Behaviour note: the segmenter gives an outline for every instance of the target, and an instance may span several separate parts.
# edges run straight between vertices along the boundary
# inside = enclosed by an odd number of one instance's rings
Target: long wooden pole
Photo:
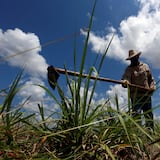
[[[90,76],[87,74],[82,74],[81,76],[84,78],[89,77],[90,79],[103,81],[108,82],[119,84],[123,84],[125,83],[121,80],[116,80],[108,78],[100,77]],[[67,73],[69,75],[74,76],[78,76],[81,74],[79,72],[71,71],[72,70],[67,70],[60,68],[54,68],[58,73],[62,74],[66,74]],[[134,84],[129,84],[131,83],[127,84],[132,87],[136,87],[141,89],[148,90],[148,91],[150,90],[142,86]]]

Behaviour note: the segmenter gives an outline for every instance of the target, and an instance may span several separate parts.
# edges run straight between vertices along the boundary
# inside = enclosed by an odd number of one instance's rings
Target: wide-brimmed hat
[[[128,60],[129,60],[138,55],[139,57],[141,53],[141,52],[136,53],[134,50],[129,50],[129,54],[128,58],[125,59]]]

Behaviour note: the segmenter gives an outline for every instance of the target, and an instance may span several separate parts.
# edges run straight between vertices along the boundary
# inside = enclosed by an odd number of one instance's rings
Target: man
[[[151,97],[153,93],[153,92],[156,88],[155,84],[154,79],[152,76],[152,74],[148,65],[139,61],[139,57],[141,54],[141,52],[135,53],[135,51],[133,50],[129,50],[129,57],[125,59],[128,60],[130,60],[131,63],[130,64],[126,69],[122,77],[123,82],[125,82],[121,85],[126,88],[128,86],[129,88],[131,101],[133,114],[135,117],[139,116],[140,118],[141,111],[143,111],[145,119],[145,123],[146,127],[148,127],[152,129],[154,128],[153,119],[152,106]],[[133,84],[138,85],[144,87],[144,89],[142,88],[134,87],[129,85],[129,84]]]

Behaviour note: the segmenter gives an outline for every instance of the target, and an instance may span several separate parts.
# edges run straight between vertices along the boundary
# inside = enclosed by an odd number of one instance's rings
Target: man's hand
[[[152,93],[156,90],[156,87],[150,87],[149,89],[149,93],[153,94]]]
[[[125,88],[127,88],[128,84],[130,84],[128,80],[122,80],[122,86]]]

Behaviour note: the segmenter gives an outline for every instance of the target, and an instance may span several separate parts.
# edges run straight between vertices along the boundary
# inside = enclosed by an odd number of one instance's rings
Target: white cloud
[[[34,33],[26,33],[21,30],[17,28],[13,30],[10,29],[4,32],[1,29],[0,32],[0,50],[1,54],[0,56],[3,60],[8,62],[8,64],[12,66],[24,68],[27,73],[32,76],[40,76],[44,78],[46,75],[46,69],[48,65],[47,64],[45,60],[39,53],[41,50],[39,39]]]
[[[124,61],[125,59],[128,55],[128,51],[129,49],[133,49],[138,51],[142,51],[142,57],[144,58],[151,63],[155,67],[159,68],[160,66],[160,62],[159,64],[160,58],[159,54],[160,38],[160,26],[159,28],[160,21],[159,16],[160,18],[160,1],[152,0],[137,0],[140,4],[140,9],[136,16],[131,16],[121,21],[119,29],[115,35],[110,47],[109,52],[107,55],[108,56],[115,59],[119,59]],[[112,32],[110,32],[106,35],[102,37],[96,35],[92,32],[91,32],[89,41],[92,46],[92,50],[98,53],[104,53],[104,51],[106,47],[110,40],[113,33],[116,29],[112,27],[111,28]]]
[[[44,85],[44,82],[39,79],[34,77],[33,79],[31,76],[30,80],[27,81],[24,86],[20,91],[19,95],[24,98],[30,97],[30,100],[33,101],[42,101],[46,94],[45,90],[38,86],[37,86],[38,84],[43,85]]]
[[[45,86],[45,84],[41,79],[34,77],[30,77],[30,79],[29,80],[25,82],[24,87],[20,90],[18,95],[21,97],[22,101],[21,103],[26,102],[22,107],[28,111],[35,112],[39,112],[38,109],[38,104],[40,105],[42,104],[45,109],[44,111],[46,116],[48,116],[52,114],[54,112],[58,110],[59,110],[58,104],[55,104],[55,103],[51,97],[47,95],[44,89],[37,85],[40,85]]]
[[[42,102],[44,101],[46,97],[46,93],[43,89],[39,87],[34,85],[35,84],[39,84],[44,85],[44,81],[46,78],[48,64],[47,64],[45,58],[38,53],[41,51],[41,47],[39,38],[33,33],[26,33],[21,30],[17,28],[13,30],[9,29],[4,32],[0,29],[0,56],[1,60],[5,61],[11,66],[16,67],[23,68],[25,72],[29,78],[26,78],[30,80],[25,79],[21,80],[25,85],[24,84],[25,87],[20,90],[19,95],[21,98],[23,103],[29,96],[30,98],[27,102],[23,107],[29,110],[36,111],[37,111],[37,104]]]
[[[119,107],[121,110],[128,110],[127,106],[128,104],[128,100],[127,89],[122,87],[123,86],[116,84],[118,85],[110,86],[110,88],[107,92],[106,90],[107,97],[109,97],[111,106],[116,109],[117,107],[115,98],[116,96],[118,97],[118,101]]]

